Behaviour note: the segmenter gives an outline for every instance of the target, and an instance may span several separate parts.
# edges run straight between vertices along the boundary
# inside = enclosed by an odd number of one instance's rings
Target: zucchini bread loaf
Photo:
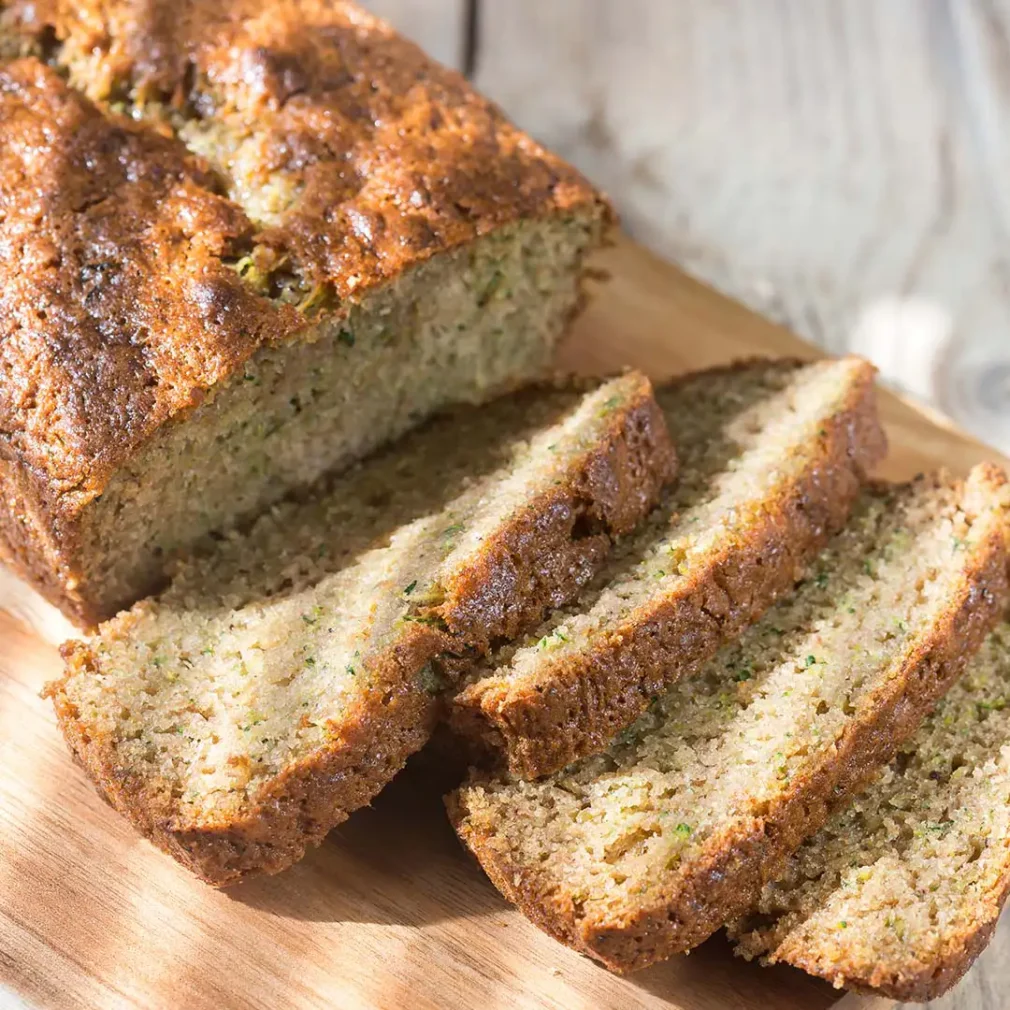
[[[69,745],[112,804],[153,840],[209,882],[222,885],[254,871],[280,871],[380,789],[429,735],[439,684],[429,663],[440,649],[485,649],[492,638],[512,635],[575,592],[594,573],[615,535],[627,531],[646,514],[674,469],[674,455],[648,380],[631,372],[583,395],[572,389],[541,389],[444,416],[342,475],[311,500],[274,506],[244,534],[230,534],[209,555],[184,563],[163,596],[143,601],[104,625],[93,639],[65,645],[66,676],[48,688]]]
[[[961,678],[875,783],[798,850],[774,883],[767,884],[754,911],[730,926],[740,954],[794,965],[841,986],[874,990],[896,999],[923,1001],[938,997],[958,981],[988,942],[1010,890],[1010,623],[999,624]]]
[[[676,684],[606,751],[537,783],[480,776],[450,797],[449,810],[458,831],[501,891],[551,934],[623,973],[697,945],[729,919],[747,911],[789,854],[827,821],[830,806],[862,785],[912,733],[957,676],[997,619],[1007,602],[1007,480],[998,468],[982,465],[963,483],[938,476],[869,491],[858,501],[849,525],[824,550],[810,578],[692,678]]]
[[[0,1],[0,411],[0,560],[8,562],[81,624],[102,620],[159,584],[166,557],[393,438],[444,404],[478,401],[543,371],[564,325],[579,305],[584,256],[599,242],[609,219],[605,203],[578,174],[517,130],[458,75],[435,64],[383,23],[342,0],[83,0]]]
[[[554,613],[524,641],[503,647],[465,671],[465,683],[449,704],[449,724],[479,762],[482,750],[506,756],[511,773],[529,779],[558,770],[575,759],[598,751],[645,710],[651,698],[676,679],[694,672],[726,641],[736,636],[784,591],[789,591],[828,536],[842,525],[869,469],[882,457],[886,444],[877,416],[872,367],[858,358],[804,364],[793,360],[759,361],[687,375],[659,391],[658,397],[678,447],[680,477],[650,520],[618,549],[595,580],[571,605]]]

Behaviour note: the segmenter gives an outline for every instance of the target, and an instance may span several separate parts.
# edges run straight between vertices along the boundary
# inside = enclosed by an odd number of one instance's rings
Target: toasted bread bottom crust
[[[845,522],[868,472],[886,453],[886,440],[876,409],[873,367],[867,364],[843,409],[824,427],[815,456],[800,479],[781,486],[776,505],[753,518],[750,532],[723,549],[703,571],[686,579],[675,595],[640,610],[588,652],[558,662],[548,691],[497,682],[477,682],[460,692],[450,704],[446,716],[450,729],[476,764],[494,764],[504,758],[511,775],[530,780],[554,773],[577,759],[599,752],[647,708],[652,698],[682,676],[690,676],[725,643],[736,637],[799,579],[807,562]],[[729,368],[747,368],[747,362]]]
[[[710,839],[703,864],[673,878],[668,902],[629,911],[617,921],[588,920],[570,896],[529,866],[516,863],[492,833],[472,825],[463,795],[458,791],[445,798],[449,817],[461,840],[472,851],[496,887],[539,927],[563,943],[599,961],[616,974],[626,974],[695,947],[728,921],[754,905],[765,882],[774,877],[788,855],[827,821],[832,807],[867,783],[880,766],[888,762],[959,675],[1001,615],[1008,595],[1007,545],[1005,531],[996,529],[978,546],[973,565],[967,570],[958,601],[950,606],[928,641],[913,654],[900,672],[887,702],[863,723],[852,725],[841,741],[835,763],[798,782],[790,794],[744,829]],[[987,467],[987,478],[1000,486],[1006,481],[996,467]]]
[[[150,839],[208,883],[223,886],[257,873],[275,873],[293,864],[354,810],[368,803],[428,739],[435,719],[435,699],[417,684],[418,672],[444,649],[486,648],[492,638],[511,633],[540,619],[546,608],[577,592],[606,555],[610,536],[631,529],[654,505],[662,487],[675,473],[676,458],[665,422],[648,380],[642,377],[636,391],[608,422],[606,434],[584,457],[567,485],[551,487],[520,511],[486,544],[464,574],[448,587],[450,604],[438,612],[448,631],[412,623],[381,664],[377,683],[328,745],[307,756],[262,785],[242,819],[191,825],[176,817],[169,783],[149,782],[117,766],[116,740],[108,735],[93,738],[66,692],[68,678],[100,670],[99,658],[86,642],[70,642],[63,649],[68,672],[44,690],[53,700],[61,729],[74,755],[113,806]]]

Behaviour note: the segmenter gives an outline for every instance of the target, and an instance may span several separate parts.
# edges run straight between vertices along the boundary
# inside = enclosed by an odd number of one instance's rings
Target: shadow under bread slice
[[[754,910],[731,925],[730,933],[742,955],[791,964],[838,985],[879,992],[898,1000],[929,1001],[953,986],[988,943],[1010,889],[1010,624],[1002,623],[991,634],[962,677],[875,782],[793,854],[775,882],[766,885]]]
[[[936,475],[902,486],[873,488],[860,497],[848,526],[822,552],[810,578],[693,677],[677,684],[604,752],[537,783],[477,776],[447,800],[453,824],[500,890],[544,930],[622,973],[692,948],[733,917],[747,911],[786,856],[826,822],[831,807],[886,763],[959,674],[1002,610],[1007,598],[1007,497],[1003,472],[989,465],[977,467],[964,483]]]
[[[150,838],[210,883],[225,884],[254,871],[279,871],[296,860],[354,809],[368,802],[426,740],[433,720],[437,686],[429,661],[442,648],[485,648],[492,637],[510,636],[576,591],[600,565],[614,535],[626,532],[647,513],[675,468],[675,454],[647,378],[633,372],[599,385],[534,389],[442,417],[337,478],[312,499],[276,506],[247,532],[224,539],[211,554],[183,565],[168,590],[103,624],[94,638],[65,645],[66,674],[47,688],[73,751],[115,807]]]
[[[726,641],[736,637],[782,593],[792,588],[817,550],[843,525],[869,469],[884,456],[885,440],[877,415],[872,366],[858,358],[822,362],[754,361],[688,375],[656,393],[676,442],[680,466],[677,484],[666,493],[661,506],[635,535],[619,546],[600,573],[572,604],[556,611],[524,640],[497,650],[485,660],[463,666],[463,685],[447,705],[451,731],[479,764],[505,757],[512,775],[530,779],[556,771],[576,759],[597,752],[644,711],[653,697],[682,676],[693,674]]]

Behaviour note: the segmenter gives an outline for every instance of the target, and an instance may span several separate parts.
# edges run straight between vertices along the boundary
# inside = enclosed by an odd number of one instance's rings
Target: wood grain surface
[[[457,69],[462,68],[466,59],[466,28],[467,0],[366,0],[361,4],[373,13],[390,21],[400,33],[406,36],[442,63]]]
[[[942,408],[960,422],[1010,451],[1010,187],[1010,0],[718,0],[621,0],[511,0],[507,4],[484,0],[475,81],[525,127],[563,153],[612,194],[631,234],[692,273],[831,351],[854,350],[874,358],[892,383]]]
[[[202,885],[136,835],[95,793],[63,747],[50,706],[37,696],[42,683],[59,672],[58,653],[41,638],[60,634],[61,620],[8,576],[0,591],[20,617],[0,614],[0,982],[33,1008],[266,1008],[513,1008],[678,1008],[682,1010],[812,1010],[871,1005],[840,994],[792,969],[763,969],[734,960],[720,936],[693,953],[622,980],[549,940],[506,905],[457,844],[442,812],[439,796],[446,783],[421,763],[407,770],[368,810],[358,813],[298,866],[276,877],[254,881],[221,893]],[[812,355],[811,347],[624,241],[601,261],[612,275],[567,341],[565,365],[587,372],[636,364],[657,377],[754,353]],[[900,477],[940,463],[961,471],[993,453],[949,427],[940,426],[890,394],[882,401],[893,450],[884,472]]]

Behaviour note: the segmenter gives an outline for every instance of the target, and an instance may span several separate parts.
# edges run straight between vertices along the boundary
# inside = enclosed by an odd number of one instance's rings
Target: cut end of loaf
[[[441,683],[430,663],[438,651],[476,649],[539,618],[548,604],[578,590],[599,564],[613,536],[650,510],[676,459],[647,378],[630,373],[592,387],[540,387],[442,417],[330,482],[309,500],[277,506],[244,534],[235,534],[180,568],[168,591],[105,624],[91,641],[67,645],[68,675],[49,689],[69,744],[115,806],[149,836],[211,883],[227,883],[256,871],[276,872],[296,859],[352,810],[368,801],[427,739]]]
[[[504,389],[541,377],[549,366],[556,343],[577,304],[584,257],[599,237],[597,220],[571,217],[519,224],[480,239],[469,249],[428,262],[350,308],[345,318],[310,323],[297,340],[261,349],[180,423],[165,428],[112,478],[102,494],[82,512],[73,596],[77,618],[89,624],[105,619],[162,583],[173,555],[195,548],[209,534],[259,512],[289,490],[307,486],[326,472],[338,470],[403,433],[432,413],[454,403],[482,403]]]
[[[978,468],[964,485],[936,476],[903,487],[878,489],[861,497],[850,524],[831,542],[796,595],[779,603],[697,675],[658,697],[649,710],[605,752],[538,783],[479,777],[456,795],[451,804],[458,832],[506,894],[551,933],[617,971],[633,970],[693,946],[748,906],[771,868],[825,821],[829,805],[856,787],[905,740],[956,676],[1006,602],[1007,584],[1005,480],[995,468]]]

